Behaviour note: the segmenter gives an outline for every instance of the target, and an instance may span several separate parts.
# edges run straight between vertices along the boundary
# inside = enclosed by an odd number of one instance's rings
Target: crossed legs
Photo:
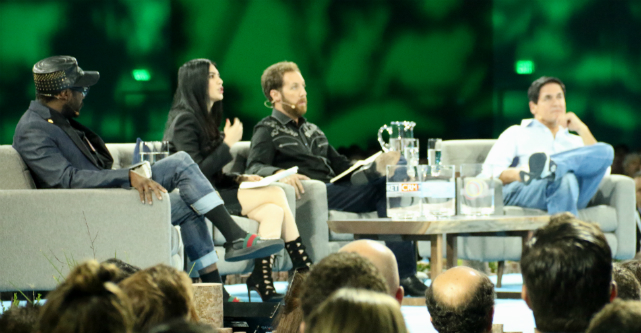
[[[546,210],[551,214],[567,211],[577,215],[579,209],[585,208],[596,192],[601,181],[607,169],[612,163],[614,154],[613,149],[610,145],[602,143],[591,145],[556,154],[549,156],[556,163],[557,167],[554,180],[542,179],[534,180],[528,186],[521,182],[515,182],[505,185],[503,189],[505,205],[526,207]]]
[[[242,208],[241,214],[259,222],[259,227],[258,234],[264,238],[282,238],[286,243],[295,240],[300,236],[292,213],[289,206],[284,192],[280,187],[274,186],[266,186],[268,187],[249,189],[238,189],[238,199]]]

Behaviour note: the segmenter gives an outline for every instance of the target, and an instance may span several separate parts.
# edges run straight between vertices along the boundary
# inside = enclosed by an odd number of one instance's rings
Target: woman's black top
[[[173,119],[172,123],[168,125],[165,131],[163,140],[169,142],[169,150],[171,154],[181,151],[188,153],[197,164],[204,175],[219,192],[229,213],[236,215],[240,214],[241,208],[237,198],[238,185],[235,180],[238,174],[227,174],[222,171],[223,167],[232,160],[229,146],[223,142],[224,134],[222,133],[218,139],[211,141],[208,137],[204,128],[193,113],[186,111],[178,111]]]

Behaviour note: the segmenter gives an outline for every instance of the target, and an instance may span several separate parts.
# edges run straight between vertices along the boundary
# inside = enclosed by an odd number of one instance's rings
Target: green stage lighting
[[[132,72],[132,74],[135,80],[138,81],[149,81],[151,76],[149,71],[145,69],[134,69]]]
[[[525,75],[533,73],[535,68],[534,62],[530,60],[517,60],[515,64],[515,70],[517,74]]]

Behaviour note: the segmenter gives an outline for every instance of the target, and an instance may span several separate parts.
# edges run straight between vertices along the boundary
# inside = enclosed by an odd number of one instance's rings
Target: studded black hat
[[[35,64],[33,68],[34,80],[37,92],[45,94],[50,94],[57,93],[65,89],[72,87],[88,87],[94,85],[100,78],[99,72],[95,71],[84,71],[79,67],[76,58],[69,56],[54,56],[42,60]]]

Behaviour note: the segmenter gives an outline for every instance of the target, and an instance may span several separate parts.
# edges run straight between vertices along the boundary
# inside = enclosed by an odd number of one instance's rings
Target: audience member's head
[[[331,254],[320,261],[313,266],[303,286],[301,297],[301,304],[303,312],[305,318],[335,291],[341,288],[346,287],[361,289],[365,289],[388,294],[387,283],[379,271],[370,261],[355,253],[344,252]]]
[[[39,305],[29,305],[24,307],[11,307],[0,315],[0,332],[23,333],[33,333],[37,332],[38,317],[40,312],[41,306]]]
[[[491,332],[494,309],[494,286],[486,275],[472,268],[460,266],[449,269],[436,277],[426,292],[426,303],[434,328],[441,333],[454,333],[458,332],[477,333]]]
[[[620,263],[621,266],[627,269],[632,272],[636,279],[641,283],[641,261],[636,259],[631,259],[633,260],[628,260]]]
[[[335,292],[312,312],[306,322],[306,332],[313,333],[356,332],[371,333],[403,333],[407,331],[400,309],[399,303],[389,295],[361,289],[343,288]]]
[[[300,325],[303,320],[303,313],[301,305],[301,296],[302,288],[308,275],[308,271],[295,271],[294,275],[284,298],[284,305],[280,307],[279,311],[274,321],[274,326],[277,333],[298,333]]]
[[[174,319],[184,319],[197,321],[198,319],[193,302],[193,291],[190,279],[186,273],[166,265],[161,264],[139,271],[121,282],[120,286],[130,299],[135,317],[135,329],[141,333],[158,324]]]
[[[597,225],[577,220],[570,212],[551,216],[549,224],[536,230],[524,248],[521,260],[521,268],[524,282],[522,296],[533,312],[538,330],[542,332],[581,332],[585,331],[592,316],[616,296],[616,290],[612,282],[612,255],[604,235]]]
[[[103,263],[112,264],[116,266],[119,270],[118,275],[113,282],[117,284],[128,277],[141,270],[140,268],[127,263],[119,259],[115,258],[111,258],[104,261]]]
[[[641,301],[641,285],[632,272],[618,263],[613,263],[613,278],[616,283],[617,287],[617,298],[625,300],[632,300]]]
[[[401,303],[404,295],[403,289],[400,285],[400,280],[398,270],[398,266],[396,258],[390,249],[384,245],[378,242],[370,240],[357,240],[346,245],[338,251],[341,252],[351,252],[356,253],[371,261],[381,273],[386,280],[390,295],[395,298]]]
[[[641,302],[625,300],[615,299],[612,303],[607,305],[598,313],[594,317],[591,321],[586,333],[609,333],[613,332],[620,333],[636,333],[641,332]]]
[[[54,290],[48,294],[46,303],[41,310],[38,327],[40,333],[58,332],[93,333],[125,333],[132,332],[134,320],[131,305],[127,297],[117,285],[112,282],[118,273],[117,267],[110,264],[99,264],[95,259],[76,266],[61,284]]]
[[[624,159],[623,163],[623,167],[625,175],[632,177],[638,172],[641,170],[641,154],[637,153],[628,153]]]
[[[216,333],[217,329],[207,324],[190,321],[183,319],[175,319],[168,322],[158,325],[154,327],[147,332],[151,333]]]

